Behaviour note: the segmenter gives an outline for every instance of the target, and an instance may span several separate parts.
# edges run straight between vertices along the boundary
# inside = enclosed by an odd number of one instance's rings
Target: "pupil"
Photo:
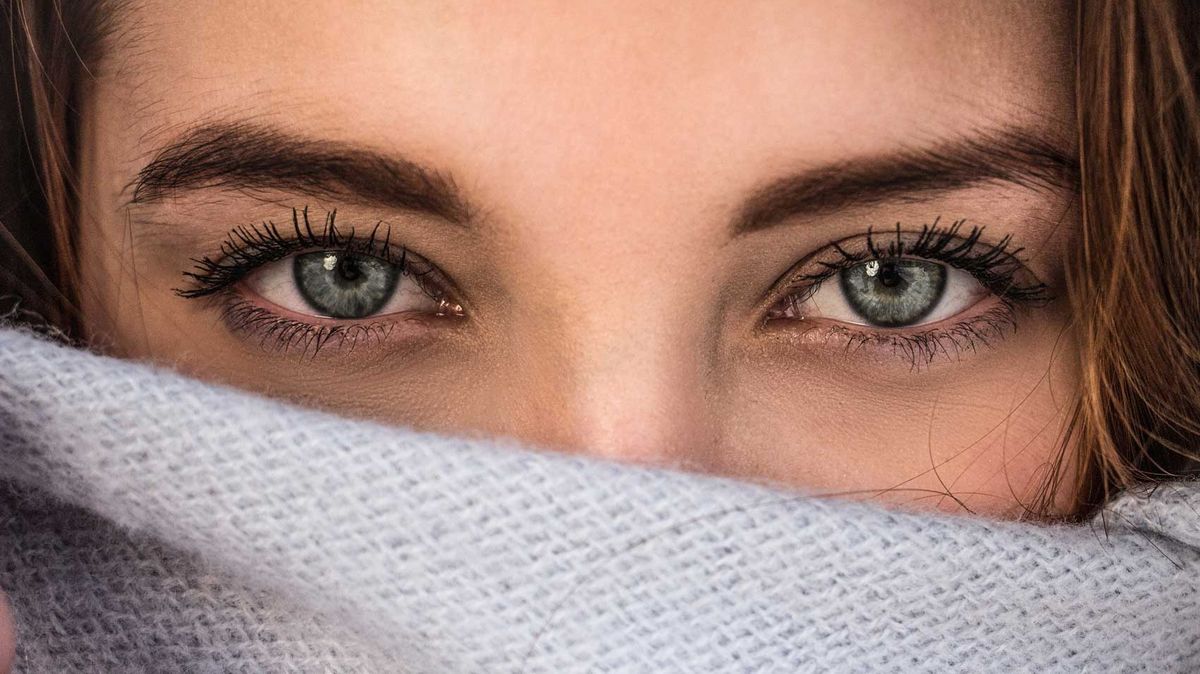
[[[877,277],[879,282],[886,288],[893,288],[901,284],[904,280],[894,263],[885,263],[882,267]]]
[[[351,282],[358,280],[362,273],[358,261],[352,257],[347,256],[340,259],[337,269],[338,273],[341,279]]]

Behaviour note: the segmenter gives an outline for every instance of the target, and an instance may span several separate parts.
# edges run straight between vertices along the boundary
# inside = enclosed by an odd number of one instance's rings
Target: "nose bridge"
[[[706,348],[694,331],[666,325],[662,312],[635,312],[629,314],[630,325],[610,324],[604,334],[580,350],[577,364],[573,416],[575,441],[582,450],[608,458],[658,464],[702,462],[710,447],[712,413],[709,409],[707,371],[702,355]],[[652,315],[657,325],[645,325]]]
[[[703,178],[679,158],[691,150],[680,138],[657,136],[638,119],[608,122],[623,138],[636,137],[644,142],[603,143],[604,132],[570,145],[574,150],[546,157],[555,190],[516,181],[504,194],[521,205],[521,227],[503,230],[507,246],[520,251],[527,273],[513,286],[513,296],[521,298],[513,320],[525,333],[517,350],[533,358],[544,411],[522,422],[539,426],[529,431],[546,444],[614,459],[661,464],[703,462],[714,446],[717,427],[709,393],[716,383],[710,378],[718,351],[717,287],[710,280],[720,236],[701,220],[712,215],[697,198],[695,185]],[[613,172],[614,164],[629,170]]]
[[[538,376],[555,380],[539,382],[539,388],[554,392],[539,403],[552,408],[529,418],[541,428],[528,430],[543,441],[566,450],[619,460],[658,464],[702,464],[714,445],[714,416],[708,393],[714,385],[710,377],[716,345],[709,314],[712,303],[698,300],[694,289],[664,262],[649,270],[647,261],[634,254],[594,278],[580,278],[560,284],[552,317],[554,339],[530,339],[521,349],[541,363]],[[550,331],[532,328],[543,335]],[[558,263],[572,266],[570,259]]]

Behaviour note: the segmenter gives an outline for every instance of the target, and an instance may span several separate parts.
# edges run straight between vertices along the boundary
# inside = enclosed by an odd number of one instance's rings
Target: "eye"
[[[899,224],[894,232],[880,235],[869,229],[864,236],[854,236],[832,243],[802,260],[785,277],[782,297],[768,313],[768,319],[799,319],[822,318],[848,325],[894,329],[930,325],[958,316],[992,295],[1008,307],[1039,304],[1047,300],[1046,286],[1035,279],[1017,256],[1024,249],[1010,246],[1011,237],[1003,237],[994,244],[985,243],[981,226],[962,233],[963,220],[942,228],[937,219],[917,231],[904,231]]]
[[[978,352],[978,346],[996,347],[1027,316],[1026,312],[1052,301],[1051,289],[1039,280],[1020,257],[1023,248],[1012,244],[1011,234],[988,243],[981,226],[964,230],[962,219],[942,227],[937,219],[917,230],[905,230],[899,223],[893,232],[878,234],[874,229],[830,243],[802,258],[778,280],[770,295],[773,299],[764,323],[778,323],[779,330],[799,329],[814,344],[829,344],[895,353],[918,368],[943,355],[951,360]]]
[[[790,306],[796,317],[820,317],[852,324],[888,328],[902,328],[934,323],[958,315],[990,294],[972,275],[945,264],[916,258],[885,258],[868,260],[844,267],[830,278],[822,282]]]
[[[374,256],[338,250],[328,250],[297,254],[266,264],[245,279],[246,287],[266,301],[297,314],[347,320],[363,319],[379,315],[414,312],[431,314],[444,313],[447,307],[445,302],[423,287],[416,272],[402,263],[393,263]]]

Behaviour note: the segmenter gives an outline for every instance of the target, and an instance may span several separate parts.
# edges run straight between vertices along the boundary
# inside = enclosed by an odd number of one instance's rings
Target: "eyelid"
[[[824,319],[867,330],[920,331],[962,316],[981,301],[995,294],[985,288],[970,274],[954,267],[935,263],[944,266],[945,282],[944,287],[934,303],[928,306],[928,313],[907,325],[882,325],[873,323],[863,314],[854,308],[844,285],[835,281],[824,281],[815,285],[811,292],[807,292],[803,301],[790,302],[789,307],[795,313],[800,313],[800,304],[805,307],[801,317],[808,319]]]
[[[966,236],[959,234],[967,221],[958,220],[944,226],[936,219],[917,230],[904,229],[901,222],[881,234],[873,228],[832,242],[804,256],[789,268],[772,287],[765,302],[767,320],[778,305],[789,298],[813,292],[822,283],[843,269],[873,257],[897,256],[918,258],[942,263],[969,273],[993,294],[1018,303],[1042,304],[1052,299],[1049,290],[1020,258],[1022,247],[1013,247],[1011,234],[993,243],[983,240],[984,226],[973,226]]]
[[[784,339],[789,348],[832,347],[845,354],[862,354],[866,358],[898,356],[916,371],[944,357],[952,361],[999,344],[1026,316],[1025,311],[1052,301],[1050,290],[1020,258],[1021,247],[1013,247],[1011,235],[992,242],[982,238],[982,227],[974,227],[966,237],[959,234],[963,220],[941,229],[936,220],[917,231],[896,227],[879,243],[878,234],[872,229],[831,242],[803,256],[779,277],[764,301],[757,328],[765,338]],[[803,303],[841,271],[870,259],[922,259],[949,266],[973,277],[984,292],[974,303],[940,320],[896,327],[885,327],[805,315]]]
[[[439,294],[466,311],[468,305],[462,293],[449,277],[427,258],[392,240],[391,226],[381,221],[371,226],[369,235],[361,235],[353,226],[344,231],[338,227],[336,208],[326,213],[323,226],[313,228],[307,206],[302,209],[293,208],[290,227],[280,227],[270,220],[257,225],[240,226],[230,230],[217,255],[193,259],[194,269],[183,272],[191,287],[174,289],[178,296],[188,299],[210,296],[234,287],[252,273],[266,265],[299,254],[321,250],[338,250],[363,255],[372,255],[393,264],[400,264],[422,287],[433,286]]]
[[[390,287],[386,289],[386,300],[372,313],[359,317],[335,316],[321,313],[321,309],[307,300],[297,274],[297,258],[307,253],[297,253],[282,259],[261,265],[237,284],[243,294],[252,294],[259,303],[278,309],[278,313],[289,313],[301,320],[343,322],[382,320],[402,315],[427,314],[439,314],[446,303],[440,292],[426,288],[418,277],[401,265],[397,265],[396,276]],[[318,251],[327,261],[331,258],[337,260],[341,253]],[[409,308],[400,308],[407,303]],[[411,305],[422,305],[421,309]]]
[[[280,228],[270,222],[231,229],[217,256],[194,259],[194,269],[183,273],[192,282],[174,293],[185,299],[208,299],[210,307],[218,310],[227,329],[245,341],[276,353],[299,352],[302,357],[315,357],[330,344],[349,348],[366,341],[391,341],[394,331],[401,335],[394,340],[410,346],[428,344],[435,335],[445,335],[447,327],[460,326],[468,306],[457,286],[436,264],[392,240],[390,227],[381,222],[371,227],[369,235],[357,236],[353,227],[344,232],[335,227],[336,210],[326,214],[325,227],[318,232],[310,225],[307,209],[292,212],[292,228]],[[400,271],[432,298],[439,298],[436,311],[402,311],[345,319],[299,313],[259,295],[245,284],[255,273],[272,264],[280,264],[295,256],[313,251],[334,251],[373,256],[403,267]]]

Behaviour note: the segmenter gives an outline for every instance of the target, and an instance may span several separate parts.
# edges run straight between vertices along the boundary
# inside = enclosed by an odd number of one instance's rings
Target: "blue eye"
[[[400,313],[443,314],[447,309],[446,303],[429,293],[404,266],[370,255],[337,250],[329,250],[296,254],[264,265],[245,280],[246,287],[268,302],[299,315],[344,320],[357,320]]]
[[[949,275],[945,265],[920,259],[901,259],[897,260],[871,260],[854,265],[838,273],[840,290],[850,308],[870,325],[881,327],[902,327],[914,325],[930,314],[938,305],[945,292]]]
[[[398,266],[375,257],[339,252],[316,252],[297,255],[293,258],[293,273],[298,292],[311,308],[326,316],[343,319],[360,319],[376,314],[392,296],[401,277],[401,271]]]
[[[787,300],[780,318],[824,318],[849,324],[885,328],[917,327],[938,322],[960,314],[991,294],[973,275],[949,265],[919,258],[876,258],[854,263],[839,270],[831,277]]]

